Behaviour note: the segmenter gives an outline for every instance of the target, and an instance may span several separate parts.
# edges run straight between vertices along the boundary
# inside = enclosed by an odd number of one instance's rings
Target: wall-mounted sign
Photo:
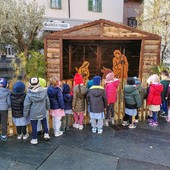
[[[57,30],[66,29],[70,28],[70,24],[68,23],[63,23],[59,21],[49,21],[51,22],[47,21],[49,22],[45,22],[43,23],[44,27],[44,30],[49,30],[53,31]]]

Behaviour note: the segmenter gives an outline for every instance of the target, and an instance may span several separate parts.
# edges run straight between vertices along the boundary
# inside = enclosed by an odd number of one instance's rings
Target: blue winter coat
[[[50,102],[50,109],[54,110],[57,109],[64,109],[64,103],[62,91],[60,87],[54,87],[51,85],[50,85],[47,90],[47,92]]]
[[[73,97],[74,96],[70,95],[70,88],[68,84],[63,84],[63,91],[64,105],[65,105],[64,110],[68,110],[72,109],[72,103]]]

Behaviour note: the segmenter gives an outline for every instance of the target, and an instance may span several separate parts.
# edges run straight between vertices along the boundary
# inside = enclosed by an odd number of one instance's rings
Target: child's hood
[[[47,97],[47,93],[46,89],[40,88],[39,89],[35,91],[33,90],[29,90],[27,93],[28,97],[34,102],[38,102],[42,101]]]
[[[72,102],[73,96],[72,96],[69,94],[63,94],[64,101],[68,102]]]
[[[156,94],[160,94],[163,90],[163,85],[159,83],[160,84],[151,84],[151,85],[153,88]]]
[[[47,92],[50,98],[51,97],[56,97],[56,96],[58,93],[59,91],[60,93],[61,89],[62,88],[58,87],[49,86],[47,90]]]
[[[125,85],[124,91],[126,94],[135,93],[136,93],[137,88],[133,85]]]
[[[9,89],[1,87],[0,90],[0,99],[3,98],[8,97],[6,96],[10,95],[10,93],[11,93]]]

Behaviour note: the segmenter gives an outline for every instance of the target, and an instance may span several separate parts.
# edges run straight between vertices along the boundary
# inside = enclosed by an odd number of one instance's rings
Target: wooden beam
[[[69,43],[69,78],[71,74],[72,62],[72,47]]]
[[[60,80],[64,79],[63,78],[63,40],[61,39],[59,40],[60,50]]]
[[[139,68],[139,73],[138,77],[142,80],[143,64],[144,52],[145,40],[142,40],[141,43],[140,55]]]

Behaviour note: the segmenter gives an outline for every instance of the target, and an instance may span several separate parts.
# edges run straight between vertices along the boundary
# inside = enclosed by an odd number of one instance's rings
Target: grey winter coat
[[[95,113],[100,113],[105,111],[103,110],[107,107],[107,103],[106,94],[104,88],[101,86],[92,86],[89,90],[87,96],[87,101],[90,107],[90,112]]]
[[[85,100],[87,92],[87,88],[83,85],[76,85],[73,90],[73,96],[72,107],[75,112],[80,112],[85,111]]]
[[[0,87],[0,109],[1,111],[5,110],[9,110],[7,109],[9,108],[11,104],[10,97],[11,91],[10,90],[6,88]]]
[[[131,109],[135,109],[141,107],[141,100],[139,92],[136,87],[137,86],[131,85],[125,85],[124,90],[124,91],[125,107]]]
[[[30,114],[30,119],[32,120],[36,120],[41,119],[46,117],[46,110],[49,110],[50,108],[50,104],[49,99],[47,93],[47,89],[39,87],[38,89],[34,90],[30,90],[28,91],[24,101],[24,117],[28,117]]]

